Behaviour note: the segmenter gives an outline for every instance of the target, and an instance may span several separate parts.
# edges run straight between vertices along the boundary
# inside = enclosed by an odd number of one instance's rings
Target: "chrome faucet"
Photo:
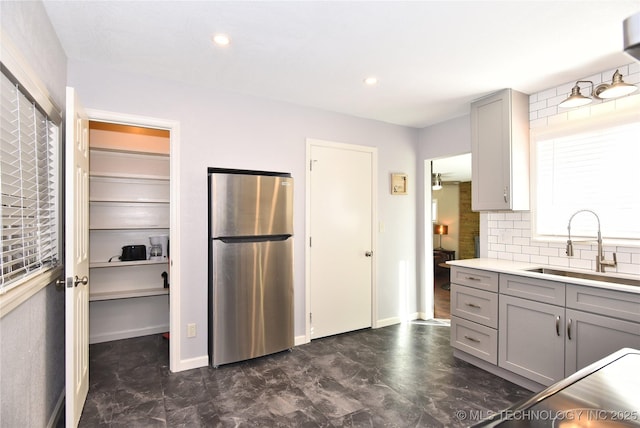
[[[617,260],[615,251],[613,254],[613,260],[606,260],[605,258],[601,234],[600,221],[598,215],[593,211],[584,209],[576,212],[570,217],[568,225],[568,237],[566,249],[566,254],[569,258],[573,256],[573,243],[571,239],[571,222],[574,216],[582,212],[587,212],[591,213],[596,217],[598,226],[597,235],[597,245],[596,268],[596,272],[605,272],[605,266],[613,267],[617,266]],[[583,243],[587,241],[579,241]]]

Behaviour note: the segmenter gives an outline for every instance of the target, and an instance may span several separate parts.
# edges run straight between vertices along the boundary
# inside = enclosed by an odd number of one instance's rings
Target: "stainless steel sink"
[[[640,279],[625,278],[594,273],[580,272],[571,271],[549,268],[536,268],[532,269],[526,269],[526,271],[559,276],[591,280],[612,283],[636,286],[640,286]]]

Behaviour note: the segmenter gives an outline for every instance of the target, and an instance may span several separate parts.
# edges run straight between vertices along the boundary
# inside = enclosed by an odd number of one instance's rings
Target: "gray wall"
[[[431,254],[432,246],[431,231],[424,231],[425,217],[431,217],[430,211],[425,213],[425,186],[431,186],[430,170],[425,170],[425,161],[433,159],[463,154],[471,152],[470,115],[465,115],[419,130],[417,153],[417,164],[419,189],[417,189],[417,230],[418,242],[416,259],[418,260],[417,272],[419,293],[418,298],[419,311],[429,316],[433,316],[433,288],[430,282],[433,277],[433,269],[427,269],[425,254]]]
[[[310,108],[112,70],[94,64],[69,61],[69,85],[75,87],[86,108],[180,121],[181,142],[180,155],[180,188],[181,206],[179,231],[183,246],[179,255],[181,264],[181,328],[185,331],[186,323],[197,323],[199,332],[206,332],[207,312],[207,202],[206,170],[210,166],[291,172],[296,182],[294,195],[295,271],[295,336],[305,335],[305,174],[306,138],[311,138],[377,147],[379,160],[378,207],[379,220],[385,223],[385,231],[378,234],[378,251],[375,260],[377,271],[377,318],[385,323],[396,322],[407,315],[400,312],[405,306],[410,313],[416,312],[416,187],[411,186],[409,196],[390,196],[390,172],[407,172],[411,184],[415,183],[417,130]],[[205,333],[193,338],[180,337],[181,362],[207,356],[207,339]],[[400,283],[399,268],[407,270],[405,285]]]
[[[49,285],[0,320],[0,427],[44,427],[52,417],[56,403],[64,389],[64,293]],[[3,44],[8,39],[22,54],[28,64],[43,82],[53,100],[59,107],[63,107],[66,77],[66,58],[41,3],[2,1],[1,27],[3,32]]]

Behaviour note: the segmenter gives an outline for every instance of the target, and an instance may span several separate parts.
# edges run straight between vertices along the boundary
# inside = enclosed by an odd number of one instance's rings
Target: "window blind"
[[[57,265],[59,257],[58,240],[58,230],[57,145],[59,137],[59,126],[53,122],[38,108],[12,79],[2,73],[0,85],[0,193],[1,267],[0,294],[5,292],[35,272]]]
[[[640,136],[640,122],[636,120],[629,123],[616,123],[598,127],[591,126],[587,131],[552,137],[543,137],[535,141],[534,153],[535,165],[535,235],[540,236],[567,236],[567,225],[572,214],[581,209],[593,210],[600,218],[603,237],[621,239],[640,239]],[[581,214],[572,220],[571,231],[573,237],[595,237],[597,230],[597,220],[593,215]]]

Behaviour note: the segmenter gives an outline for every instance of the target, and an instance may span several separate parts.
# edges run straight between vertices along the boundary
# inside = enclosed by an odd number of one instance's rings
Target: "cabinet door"
[[[566,309],[566,325],[567,331],[565,369],[565,375],[567,376],[608,355],[622,348],[631,348],[640,349],[640,324],[589,313]]]
[[[510,180],[509,125],[510,97],[508,92],[503,91],[473,103],[471,108],[472,144],[472,204],[474,210],[505,209],[510,208],[508,193],[508,188]]]
[[[501,367],[539,383],[548,386],[564,377],[564,308],[548,304],[540,303],[510,296],[499,295],[499,342],[498,365]]]
[[[518,210],[529,210],[529,130],[528,95],[509,89],[505,89],[496,93],[471,103],[472,182],[472,209],[476,211],[509,209]]]

